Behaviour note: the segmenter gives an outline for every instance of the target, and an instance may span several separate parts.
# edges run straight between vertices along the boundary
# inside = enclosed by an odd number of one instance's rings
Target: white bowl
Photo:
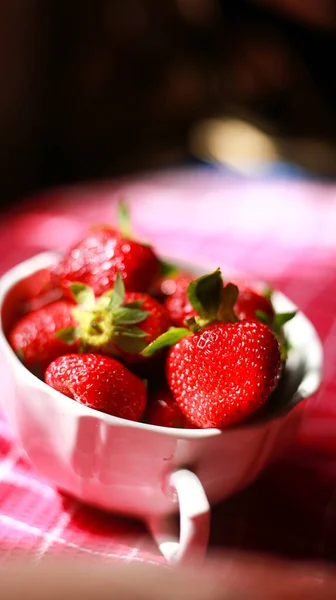
[[[37,378],[22,365],[8,343],[6,335],[18,315],[18,309],[29,297],[40,278],[41,270],[52,265],[58,258],[57,253],[44,253],[27,260],[6,273],[0,281],[0,348],[11,386],[7,395],[1,397],[2,408],[26,454],[34,466],[61,490],[84,502],[104,509],[145,520],[160,542],[160,547],[168,558],[182,559],[204,553],[208,531],[208,504],[216,503],[243,488],[256,478],[268,463],[276,457],[291,440],[299,424],[301,411],[295,410],[296,404],[316,391],[320,383],[322,366],[322,348],[315,329],[300,311],[284,328],[293,348],[290,353],[283,378],[272,398],[272,410],[249,421],[221,431],[216,429],[200,430],[171,429],[128,421],[96,411],[65,397]],[[181,530],[180,547],[176,544],[168,527],[166,517],[181,509]],[[296,308],[283,294],[276,292],[274,297],[275,308],[280,311],[289,311]],[[180,266],[199,274],[201,269],[182,264]]]

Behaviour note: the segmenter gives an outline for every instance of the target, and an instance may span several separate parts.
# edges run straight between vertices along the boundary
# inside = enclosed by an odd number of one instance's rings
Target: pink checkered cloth
[[[214,171],[176,171],[129,181],[123,181],[69,190],[57,190],[26,202],[3,216],[0,222],[1,272],[37,252],[69,245],[93,222],[114,222],[116,200],[126,198],[131,208],[134,228],[139,236],[152,241],[161,254],[214,267],[228,265],[244,271],[258,279],[265,279],[288,295],[311,319],[323,340],[325,353],[324,382],[318,394],[298,409],[304,411],[303,425],[295,442],[280,462],[272,467],[250,488],[213,509],[211,541],[210,548],[255,550],[291,557],[328,560],[336,559],[336,252],[336,187],[295,182],[279,183],[230,183]],[[0,417],[0,562],[8,561],[24,552],[36,562],[49,555],[70,553],[80,557],[90,557],[105,561],[164,561],[142,524],[99,512],[62,496],[30,466],[20,454],[7,424]]]

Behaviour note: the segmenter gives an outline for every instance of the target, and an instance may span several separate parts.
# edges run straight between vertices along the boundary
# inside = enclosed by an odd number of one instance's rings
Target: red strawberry
[[[45,373],[45,382],[58,391],[74,400],[99,411],[118,417],[135,421],[139,421],[145,409],[147,392],[144,383],[119,362],[109,357],[92,354],[69,354],[58,358],[50,364]]]
[[[247,286],[239,290],[238,297],[234,305],[234,311],[239,320],[257,320],[269,326],[272,331],[277,338],[280,344],[281,356],[282,360],[286,360],[290,345],[289,345],[284,332],[283,326],[295,316],[296,311],[285,313],[276,313],[271,300],[271,290],[263,294]]]
[[[148,422],[153,425],[175,428],[191,428],[193,427],[183,414],[180,409],[170,389],[166,385],[154,393],[151,399],[152,402],[148,414]]]
[[[272,322],[273,332],[270,326],[255,319],[238,321],[233,309],[238,297],[238,288],[230,283],[224,286],[220,270],[193,281],[188,288],[188,297],[197,315],[187,320],[188,328],[171,328],[142,351],[143,355],[150,356],[165,347],[173,346],[168,355],[166,370],[168,383],[181,410],[188,420],[198,427],[224,427],[247,417],[263,406],[276,385],[279,377],[286,348],[282,334],[282,326],[293,317],[295,313],[276,314]]]
[[[170,316],[172,323],[177,327],[183,327],[188,319],[192,317],[197,317],[197,312],[188,298],[188,289],[190,284],[194,279],[191,275],[178,273],[161,279],[159,285],[157,282],[157,288],[161,293],[161,297],[165,297],[164,304]],[[271,321],[273,320],[275,313],[270,299],[262,295],[255,290],[245,284],[239,286],[239,294],[236,302],[234,306],[234,311],[239,320],[248,319],[255,319],[264,320],[259,318],[258,314],[264,315]]]
[[[27,300],[23,306],[24,312],[27,313],[47,305],[62,298],[62,293],[60,289],[55,287],[53,281],[51,274],[51,268],[46,268],[40,270],[25,278],[25,289]]]
[[[33,371],[37,374],[42,374],[49,363],[57,357],[64,354],[77,351],[79,344],[78,340],[69,345],[56,337],[55,332],[59,330],[74,326],[75,322],[72,312],[73,304],[67,301],[60,300],[52,303],[27,314],[19,319],[9,334],[9,341],[12,348],[17,354],[27,368]]]
[[[117,274],[116,281],[113,289],[109,291],[96,300],[92,289],[80,283],[71,284],[70,290],[77,303],[72,310],[75,321],[74,326],[58,333],[60,337],[71,342],[76,339],[80,339],[82,351],[100,353],[122,358],[127,362],[137,362],[146,360],[140,353],[144,347],[166,331],[170,325],[169,317],[164,307],[157,301],[146,294],[138,292],[126,292],[121,276]]]
[[[262,313],[268,317],[272,321],[275,315],[275,312],[271,302],[267,297],[260,294],[248,287],[239,290],[239,294],[236,302],[234,306],[234,310],[239,320],[247,319],[252,320],[258,318],[258,314]]]
[[[262,407],[277,384],[281,370],[281,361],[279,344],[269,327],[257,321],[243,321],[234,323],[218,323],[205,327],[198,332],[185,337],[171,348],[167,361],[167,377],[169,385],[181,410],[190,421],[200,428],[223,428],[233,423],[244,419]]]
[[[158,337],[168,330],[171,324],[168,312],[166,310],[159,302],[147,294],[134,292],[126,292],[124,302],[125,306],[139,303],[141,307],[141,310],[148,313],[148,317],[139,324],[139,328],[146,334],[143,338],[146,345],[153,342]],[[139,353],[134,354],[122,351],[122,347],[118,349],[122,357],[128,362],[134,362],[143,361],[144,357]]]
[[[193,279],[191,276],[178,276],[174,278],[166,279],[162,285],[165,285],[167,290],[171,290],[164,302],[166,308],[174,325],[178,327],[183,327],[187,319],[197,316],[197,312],[188,298],[188,288]],[[266,297],[249,287],[244,287],[239,289],[239,294],[236,302],[234,306],[234,310],[239,320],[258,318],[258,312],[266,315],[272,320],[275,314],[271,301]]]
[[[111,288],[116,278],[117,272],[120,272],[127,290],[134,291],[147,291],[159,271],[159,261],[151,247],[134,240],[126,238],[120,235],[113,229],[103,226],[89,230],[86,236],[71,248],[59,262],[54,271],[55,282],[59,282],[66,296],[71,296],[69,289],[72,282],[80,282],[91,287],[96,295],[99,296]]]
[[[178,327],[183,327],[185,323],[186,319],[197,315],[196,311],[191,304],[188,298],[187,293],[188,288],[193,279],[191,276],[178,275],[174,278],[168,279],[165,280],[165,289],[171,291],[164,301],[164,305],[168,312],[171,320],[174,325]]]
[[[169,296],[175,293],[177,288],[179,284],[179,279],[188,279],[190,283],[194,278],[195,278],[193,274],[189,272],[179,270],[175,265],[162,261],[161,262],[161,272],[154,282],[149,291],[150,294],[161,301],[163,301]]]

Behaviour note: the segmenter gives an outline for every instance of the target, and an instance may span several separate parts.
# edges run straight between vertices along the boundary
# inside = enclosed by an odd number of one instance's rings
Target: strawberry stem
[[[132,237],[132,231],[130,215],[126,203],[121,199],[118,204],[117,211],[117,221],[119,230],[122,236],[128,239]]]
[[[229,283],[224,286],[221,270],[219,269],[209,274],[203,276],[190,283],[187,292],[189,301],[199,316],[194,317],[186,323],[194,332],[212,323],[218,321],[229,323],[237,321],[237,317],[234,311],[234,306],[238,296],[238,289],[236,285]]]
[[[177,266],[172,263],[167,262],[165,261],[161,261],[160,264],[160,273],[162,277],[170,277],[175,276],[179,272]]]

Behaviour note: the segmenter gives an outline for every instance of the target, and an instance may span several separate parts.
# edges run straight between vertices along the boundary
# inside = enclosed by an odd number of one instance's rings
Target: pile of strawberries
[[[295,313],[276,314],[272,305],[270,291],[264,293],[243,285],[224,283],[220,269],[194,280],[191,275],[161,261],[151,246],[131,238],[125,208],[121,207],[123,227],[117,229],[107,226],[92,227],[48,272],[44,291],[31,300],[30,308],[16,323],[8,335],[11,346],[26,367],[52,387],[68,397],[89,407],[121,418],[169,427],[194,428],[222,428],[248,417],[263,407],[277,384],[286,358],[287,347],[282,327]]]

